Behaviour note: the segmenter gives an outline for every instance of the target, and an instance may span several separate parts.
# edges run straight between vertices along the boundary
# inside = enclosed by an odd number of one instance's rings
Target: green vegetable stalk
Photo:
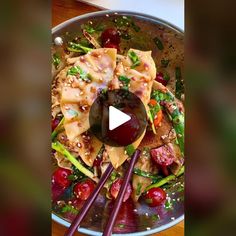
[[[56,136],[57,136],[59,132],[63,130],[62,126],[64,122],[64,119],[66,118],[63,117],[58,125],[51,134],[51,140],[54,140]]]
[[[152,125],[152,127],[151,125],[154,134],[158,134],[156,133],[156,129],[154,124],[154,120],[150,110],[148,110],[147,113],[147,115]]]
[[[173,175],[173,174],[168,176],[153,184],[149,186],[144,190],[147,191],[153,188],[156,188],[162,186],[170,181],[175,179],[184,173],[184,166],[182,166],[178,173],[176,174],[178,175]]]
[[[92,49],[93,48],[89,48],[82,45],[78,43],[70,42],[68,44],[67,50],[72,52],[87,53],[91,51]]]
[[[60,142],[56,141],[57,142],[52,143],[52,149],[53,149],[62,154],[72,163],[75,167],[85,175],[87,176],[96,182],[98,182],[98,178],[94,176],[94,175],[91,171],[86,168],[70,153]]]
[[[156,180],[160,179],[160,176],[153,175],[153,174],[142,170],[137,168],[134,168],[133,173],[137,175],[142,177],[149,178],[156,181]]]

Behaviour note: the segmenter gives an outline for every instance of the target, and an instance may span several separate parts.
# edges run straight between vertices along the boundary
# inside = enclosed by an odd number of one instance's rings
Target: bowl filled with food
[[[52,33],[52,45],[51,49],[52,59],[51,111],[52,121],[52,219],[68,227],[78,214],[88,198],[93,192],[110,163],[114,168],[112,172],[83,221],[78,231],[90,235],[101,235],[112,211],[116,199],[129,166],[131,157],[136,149],[140,150],[140,155],[132,171],[132,175],[127,187],[124,198],[113,228],[114,235],[124,234],[133,235],[150,235],[168,228],[183,220],[184,216],[184,99],[184,81],[182,75],[184,55],[183,48],[183,32],[175,26],[157,18],[139,13],[117,11],[102,11],[73,18],[53,28]],[[140,135],[128,145],[120,146],[112,146],[97,137],[92,131],[90,125],[90,111],[96,98],[114,90],[119,90],[131,92],[140,99],[146,112],[144,116],[147,121],[144,129]],[[136,132],[133,124],[125,126],[121,132],[113,132],[111,137],[120,137],[123,141]]]

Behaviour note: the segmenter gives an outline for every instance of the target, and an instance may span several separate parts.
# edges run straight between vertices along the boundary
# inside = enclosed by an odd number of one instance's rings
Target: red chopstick
[[[95,200],[101,189],[104,185],[114,168],[113,167],[111,163],[110,163],[106,170],[99,181],[99,182],[93,192],[89,197],[81,209],[81,210],[77,215],[66,232],[65,235],[66,236],[72,236],[79,227],[81,222],[86,215],[89,210],[91,206]]]
[[[125,176],[117,198],[113,209],[108,221],[106,227],[104,231],[103,236],[111,236],[114,224],[120,208],[124,198],[125,192],[126,190],[132,174],[134,166],[137,160],[140,155],[141,151],[137,149],[133,155],[130,163],[129,168]]]

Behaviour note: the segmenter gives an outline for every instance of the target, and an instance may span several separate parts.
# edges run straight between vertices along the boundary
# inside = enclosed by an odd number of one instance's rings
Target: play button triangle
[[[109,130],[112,130],[120,126],[125,123],[131,119],[131,117],[118,109],[112,106],[109,106]]]

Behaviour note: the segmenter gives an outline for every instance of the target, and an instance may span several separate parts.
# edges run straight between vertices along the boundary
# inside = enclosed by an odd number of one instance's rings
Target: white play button
[[[109,130],[112,130],[120,126],[130,120],[131,118],[130,116],[112,106],[109,106]]]

